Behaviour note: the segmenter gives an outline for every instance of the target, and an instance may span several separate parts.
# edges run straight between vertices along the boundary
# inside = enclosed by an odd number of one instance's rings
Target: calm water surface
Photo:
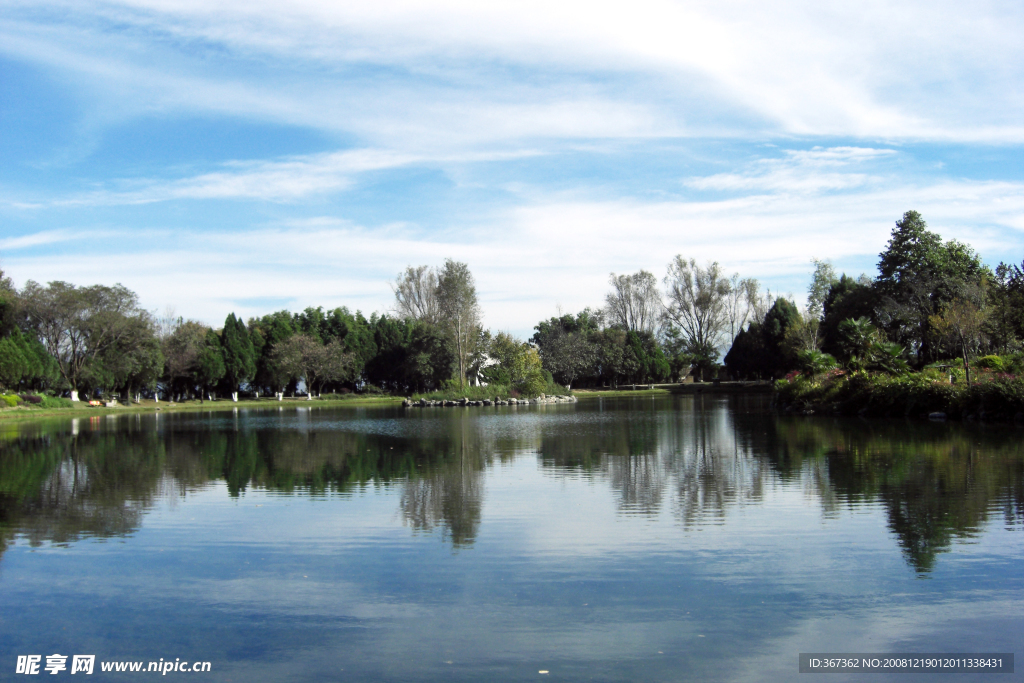
[[[180,659],[211,661],[210,673],[167,675],[206,681],[808,681],[820,676],[796,673],[801,652],[1024,652],[1024,431],[1001,427],[776,417],[761,398],[590,399],[573,405],[411,410],[398,408],[296,409],[96,418],[0,426],[0,679],[13,681],[17,655],[94,654],[98,661]],[[1013,675],[945,674],[949,680],[1022,680],[1022,664]],[[92,680],[146,679],[157,674],[102,674],[98,662]],[[874,673],[870,681],[908,679]],[[865,679],[831,674],[828,681]]]

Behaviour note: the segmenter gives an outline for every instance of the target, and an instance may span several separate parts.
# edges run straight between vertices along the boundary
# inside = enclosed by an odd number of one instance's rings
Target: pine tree
[[[253,379],[255,372],[255,350],[244,323],[232,313],[226,318],[221,340],[225,370],[224,379],[231,392],[237,392],[241,385]]]

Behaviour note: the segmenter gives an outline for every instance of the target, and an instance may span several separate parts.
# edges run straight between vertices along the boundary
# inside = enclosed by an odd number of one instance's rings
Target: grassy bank
[[[951,419],[972,419],[1003,422],[1024,421],[1024,379],[1009,375],[984,375],[969,387],[963,379],[951,384],[946,373],[923,372],[894,376],[861,372],[847,373],[833,371],[812,377],[800,376],[778,381],[776,385],[776,403],[780,410],[791,412],[813,412],[817,414],[856,415],[879,417],[925,417],[939,411]]]
[[[56,399],[63,402],[60,406],[45,406],[23,403],[16,406],[0,408],[0,421],[31,419],[42,417],[78,417],[108,414],[133,414],[137,413],[219,411],[247,408],[269,409],[276,407],[335,407],[353,405],[386,405],[400,402],[402,398],[379,394],[348,394],[327,396],[309,401],[304,398],[286,398],[280,402],[273,398],[241,399],[236,403],[230,400],[174,402],[146,400],[138,403],[120,404],[115,407],[91,407],[82,402],[72,402],[67,399]]]

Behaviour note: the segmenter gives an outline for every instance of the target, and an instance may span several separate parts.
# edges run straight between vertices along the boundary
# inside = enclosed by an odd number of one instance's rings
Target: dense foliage
[[[663,293],[653,273],[610,274],[605,308],[542,319],[528,341],[484,329],[473,276],[467,264],[447,259],[441,267],[409,266],[393,283],[394,313],[365,315],[344,308],[309,307],[300,312],[278,311],[244,321],[231,312],[218,330],[184,317],[159,320],[139,306],[137,295],[121,285],[81,287],[63,282],[29,283],[19,292],[0,271],[0,390],[20,405],[26,396],[134,397],[157,394],[163,398],[204,400],[235,394],[255,396],[366,392],[408,395],[433,392],[534,395],[581,387],[635,385],[696,379],[786,379],[785,392],[794,400],[876,409],[891,398],[892,406],[951,405],[947,393],[982,398],[996,392],[1013,406],[1016,355],[1024,342],[1024,266],[1000,263],[993,272],[970,246],[932,234],[920,214],[908,210],[897,223],[879,257],[877,277],[837,275],[829,261],[815,260],[806,307],[762,291],[756,279],[727,276],[716,261],[702,265],[677,254],[668,266]],[[922,370],[928,366],[948,375],[942,388]],[[948,373],[962,376],[963,387],[949,388]],[[869,384],[876,398],[862,405]],[[962,396],[951,410],[964,414]]]
[[[938,235],[929,231],[923,217],[910,210],[896,223],[887,246],[879,255],[877,278],[843,276],[832,279],[826,290],[827,278],[815,277],[810,300],[820,301],[820,310],[811,304],[803,317],[793,309],[783,335],[778,334],[779,316],[769,313],[763,321],[754,321],[736,339],[725,360],[729,373],[739,377],[780,377],[794,370],[815,371],[807,362],[809,352],[820,352],[850,371],[867,370],[895,376],[933,364],[950,364],[953,358],[962,367],[965,384],[972,385],[972,360],[986,354],[1017,352],[1024,342],[1024,275],[1020,267],[1000,263],[994,274],[971,247],[954,240],[943,242]]]

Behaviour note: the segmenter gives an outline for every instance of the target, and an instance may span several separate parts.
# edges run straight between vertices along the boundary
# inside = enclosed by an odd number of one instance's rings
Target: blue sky
[[[937,233],[971,243],[990,264],[1024,259],[1024,7],[1018,2],[872,2],[831,6],[817,2],[458,2],[376,2],[153,0],[51,2],[0,0],[0,264],[20,288],[28,280],[127,285],[151,308],[218,324],[232,311],[244,316],[317,305],[386,312],[393,300],[389,284],[406,265],[440,264],[446,256],[467,262],[475,274],[487,326],[525,336],[542,317],[602,304],[609,274],[648,269],[661,278],[674,254],[711,261],[803,300],[814,257],[831,259],[841,271],[871,273],[895,221],[908,209],[919,210]]]

